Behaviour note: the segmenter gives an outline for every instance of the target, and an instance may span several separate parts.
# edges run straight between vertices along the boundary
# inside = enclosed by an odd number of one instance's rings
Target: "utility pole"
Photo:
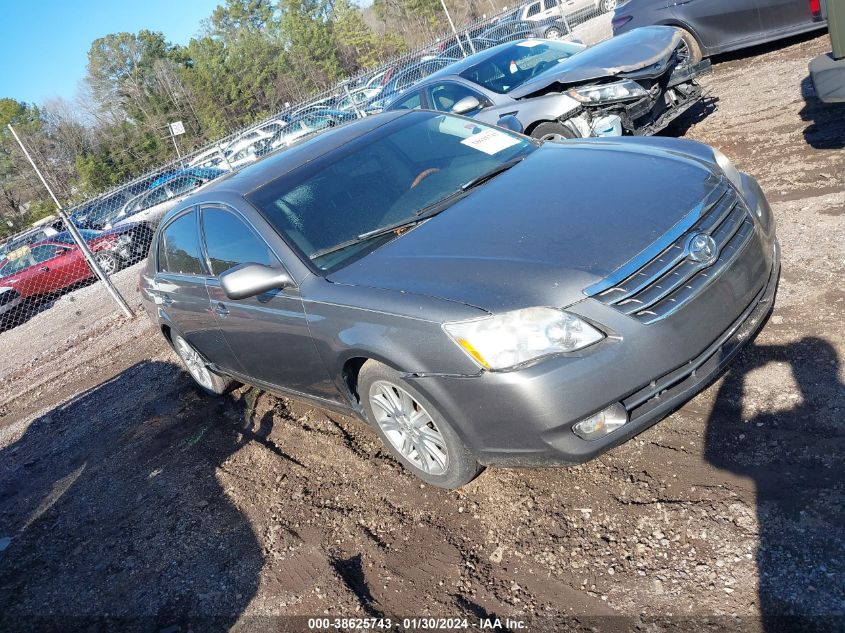
[[[92,270],[104,285],[108,293],[118,305],[126,317],[130,318],[134,316],[127,303],[114,286],[110,278],[104,273],[95,259],[87,244],[67,214],[35,163],[11,124],[6,125],[21,148],[25,156],[56,205],[58,214],[63,220],[75,243],[79,247]]]

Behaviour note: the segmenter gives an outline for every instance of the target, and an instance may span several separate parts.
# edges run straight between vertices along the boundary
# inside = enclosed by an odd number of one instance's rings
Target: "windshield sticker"
[[[462,140],[461,143],[468,146],[490,155],[495,154],[507,148],[520,143],[519,139],[493,129],[490,129]]]
[[[531,39],[526,41],[517,42],[517,46],[532,48],[539,45],[543,43],[541,40]]]

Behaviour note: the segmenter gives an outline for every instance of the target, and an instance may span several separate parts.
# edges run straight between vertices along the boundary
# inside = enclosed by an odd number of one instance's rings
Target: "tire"
[[[577,134],[567,126],[559,122],[545,122],[536,126],[529,135],[533,138],[541,140],[557,140],[578,138]]]
[[[701,47],[694,35],[685,29],[679,27],[675,27],[681,34],[682,39],[687,49],[688,63],[696,64],[703,60],[703,55]],[[681,61],[681,65],[685,62]]]
[[[601,13],[607,13],[615,10],[618,4],[617,0],[601,0],[600,9]]]
[[[182,362],[186,370],[199,388],[207,394],[218,396],[226,393],[234,383],[231,379],[221,376],[208,369],[199,353],[178,333],[172,332],[171,336],[174,349]]]
[[[103,272],[108,276],[110,276],[117,272],[121,267],[121,261],[119,257],[110,251],[100,251],[93,254],[95,260]]]
[[[558,39],[562,38],[564,34],[563,30],[558,27],[553,26],[546,30],[544,34],[544,39]]]
[[[449,489],[459,488],[474,479],[483,469],[436,406],[406,381],[395,370],[375,361],[368,361],[361,368],[358,379],[358,392],[368,421],[376,431],[389,451],[415,476],[434,486]]]

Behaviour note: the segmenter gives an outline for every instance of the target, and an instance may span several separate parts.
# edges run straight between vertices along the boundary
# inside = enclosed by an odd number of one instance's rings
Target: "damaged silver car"
[[[655,26],[637,29],[588,48],[579,43],[556,40],[528,39],[503,44],[470,56],[432,75],[401,95],[387,106],[388,110],[421,108],[463,114],[487,123],[498,124],[506,117],[515,116],[526,134],[542,139],[654,134],[702,99],[702,89],[696,79],[711,68],[707,60],[692,65],[680,31],[670,26]]]

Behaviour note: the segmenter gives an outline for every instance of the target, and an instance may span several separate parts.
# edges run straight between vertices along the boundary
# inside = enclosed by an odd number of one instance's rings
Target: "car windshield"
[[[329,271],[376,247],[396,233],[390,233],[369,239],[366,234],[421,218],[435,206],[464,194],[468,184],[533,151],[535,145],[524,137],[459,117],[416,111],[394,120],[270,182],[251,193],[248,198],[278,231],[318,268]]]
[[[524,40],[506,47],[493,55],[461,72],[461,76],[485,88],[500,94],[505,94],[575,54],[580,49],[572,47],[564,42],[556,42],[545,40]]]

